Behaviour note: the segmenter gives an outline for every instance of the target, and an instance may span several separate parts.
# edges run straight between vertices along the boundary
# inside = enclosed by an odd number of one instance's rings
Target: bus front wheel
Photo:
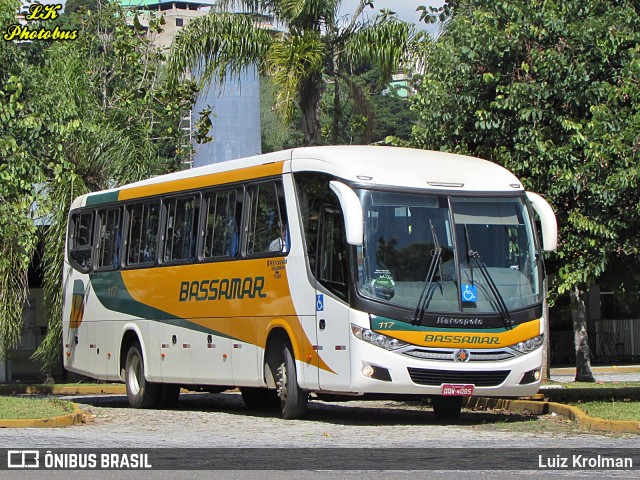
[[[277,369],[276,380],[277,391],[280,401],[282,417],[286,419],[296,419],[301,418],[306,414],[308,406],[308,394],[299,387],[297,380],[295,360],[290,345],[286,344],[282,346],[282,354],[281,361]]]
[[[130,405],[135,408],[152,408],[157,404],[160,392],[160,384],[153,383],[146,381],[144,374],[144,362],[139,343],[134,343],[129,349],[127,355],[125,365],[125,381],[127,397]]]

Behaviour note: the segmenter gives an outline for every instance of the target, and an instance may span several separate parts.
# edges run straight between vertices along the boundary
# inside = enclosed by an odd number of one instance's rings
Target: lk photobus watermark
[[[63,4],[43,4],[35,3],[29,6],[28,12],[24,17],[24,23],[16,23],[9,26],[3,36],[5,41],[25,41],[48,40],[64,41],[67,40],[75,40],[78,35],[78,30],[68,30],[60,29],[57,25],[52,29],[46,28],[37,23],[35,27],[30,27],[36,22],[54,20],[59,17],[59,12],[63,9]]]

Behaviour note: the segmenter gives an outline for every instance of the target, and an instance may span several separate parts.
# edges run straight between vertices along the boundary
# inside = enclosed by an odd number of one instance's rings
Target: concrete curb
[[[579,428],[595,432],[622,433],[640,434],[640,421],[622,421],[608,420],[589,416],[577,407],[558,403],[538,400],[518,400],[487,397],[470,397],[466,402],[466,407],[472,409],[503,409],[516,412],[528,412],[540,415],[555,413],[569,418],[576,423]]]
[[[69,414],[48,418],[38,419],[14,419],[0,420],[0,428],[50,428],[65,427],[75,425],[81,423],[85,412],[82,411],[77,404],[73,403],[74,412]]]
[[[17,386],[5,385],[0,387],[0,395],[31,394],[52,394],[56,395],[103,394],[126,394],[125,385],[75,385],[71,386],[41,385],[23,385]]]

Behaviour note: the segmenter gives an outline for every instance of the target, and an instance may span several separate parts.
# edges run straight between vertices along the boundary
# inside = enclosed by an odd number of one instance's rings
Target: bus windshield
[[[445,195],[428,195],[366,190],[359,190],[365,221],[363,246],[358,248],[358,290],[363,296],[393,305],[413,309],[417,313],[500,313],[508,316],[508,312],[534,305],[542,301],[540,267],[536,255],[531,220],[523,198],[450,197]]]

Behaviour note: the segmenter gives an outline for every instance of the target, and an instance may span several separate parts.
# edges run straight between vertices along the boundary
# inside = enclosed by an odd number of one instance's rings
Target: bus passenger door
[[[349,316],[349,308],[347,303],[348,283],[347,247],[343,216],[338,208],[325,207],[321,212],[319,227],[316,269],[316,277],[318,284],[316,292],[316,323],[318,343],[318,352],[320,359],[319,370],[319,385],[321,390],[339,391],[349,387],[350,381],[349,338],[350,333]]]

